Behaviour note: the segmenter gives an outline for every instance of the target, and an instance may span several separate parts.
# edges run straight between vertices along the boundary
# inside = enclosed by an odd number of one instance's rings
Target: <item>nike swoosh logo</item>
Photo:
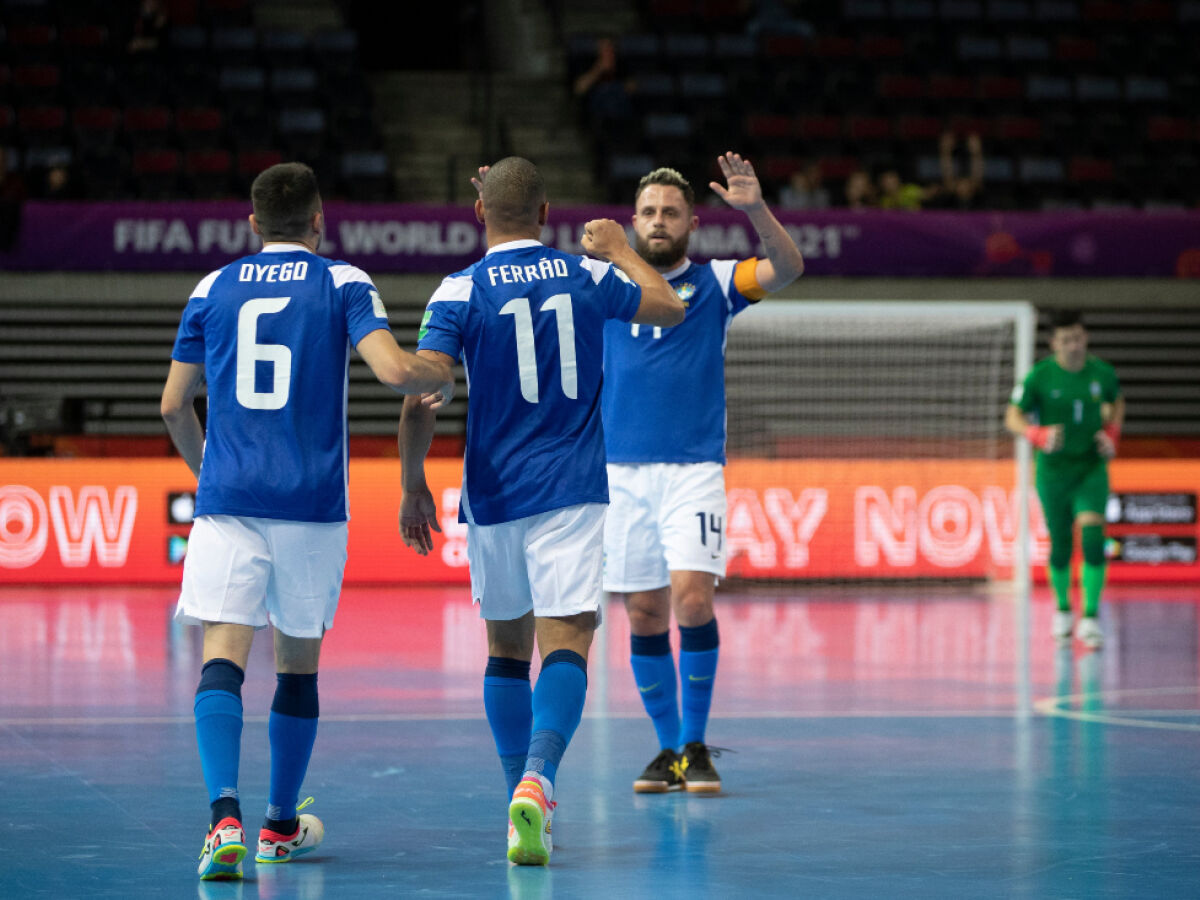
[[[645,687],[638,685],[638,690],[642,693],[646,693],[651,691],[660,686],[662,682],[657,682],[653,684]]]
[[[691,681],[697,681],[695,682],[711,680],[713,676],[696,676],[689,673],[688,680]]]

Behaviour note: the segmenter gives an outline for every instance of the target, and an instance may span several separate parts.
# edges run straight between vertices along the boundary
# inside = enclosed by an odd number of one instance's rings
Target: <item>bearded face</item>
[[[635,237],[635,248],[639,255],[654,267],[669,269],[682,260],[687,252],[690,232],[685,232],[681,237],[673,238],[664,232],[656,232],[646,236],[639,233]]]

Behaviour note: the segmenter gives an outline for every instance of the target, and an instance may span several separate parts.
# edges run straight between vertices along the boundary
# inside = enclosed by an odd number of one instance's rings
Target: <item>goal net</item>
[[[1022,578],[1029,568],[1021,562],[1029,505],[1028,446],[1005,432],[1004,413],[1012,388],[1031,365],[1036,317],[1033,307],[1025,302],[767,301],[736,317],[728,335],[726,371],[732,573],[754,576],[842,578]],[[739,528],[750,528],[757,515],[760,535],[775,541],[774,566],[756,565],[754,544],[734,545]],[[759,548],[758,563],[772,554]]]

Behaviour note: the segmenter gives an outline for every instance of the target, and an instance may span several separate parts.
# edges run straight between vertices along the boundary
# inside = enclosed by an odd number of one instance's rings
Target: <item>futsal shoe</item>
[[[1086,616],[1081,618],[1075,631],[1075,636],[1086,646],[1092,649],[1098,649],[1102,647],[1104,640],[1103,634],[1097,618],[1093,616]]]
[[[324,831],[323,824],[319,818],[311,814],[299,814],[296,831],[289,835],[279,833],[263,827],[260,831],[257,852],[255,858],[256,862],[264,864],[285,863],[295,858],[309,853],[318,848],[323,841]],[[302,809],[312,802],[311,796],[296,809]]]
[[[1071,638],[1074,626],[1073,617],[1071,611],[1056,610],[1053,615],[1052,622],[1052,636],[1061,643],[1069,642]]]
[[[509,809],[510,825],[507,856],[510,862],[519,865],[547,865],[552,848],[551,822],[555,805],[546,799],[544,785],[540,779],[530,777],[522,780],[514,792]]]
[[[207,835],[200,857],[198,872],[201,880],[236,880],[242,878],[242,861],[247,852],[243,827],[239,821],[231,816],[223,819],[211,828]]]
[[[681,758],[673,749],[668,748],[662,750],[633,783],[634,793],[661,793],[681,790],[684,786],[683,764]]]
[[[711,761],[710,752],[719,756],[721,751],[717,748],[711,748],[700,741],[685,744],[682,755],[682,767],[685,790],[690,793],[719,793],[721,789],[721,780]]]

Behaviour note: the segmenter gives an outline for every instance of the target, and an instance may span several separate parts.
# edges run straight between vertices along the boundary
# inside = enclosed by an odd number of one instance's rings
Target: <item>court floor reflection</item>
[[[1099,653],[1048,639],[1051,604],[1042,590],[1034,597],[1030,665],[1023,671],[1012,599],[985,589],[725,588],[717,595],[722,644],[710,742],[733,750],[718,761],[727,788],[720,798],[634,796],[629,782],[656,748],[628,668],[628,624],[620,605],[610,605],[590,660],[588,708],[561,772],[554,861],[549,872],[510,870],[503,858],[504,784],[481,708],[484,628],[462,588],[348,588],[321,662],[322,725],[305,790],[315,795],[330,838],[318,853],[289,867],[247,868],[244,885],[196,885],[193,864],[207,818],[190,714],[200,657],[199,631],[172,623],[174,588],[5,588],[0,598],[0,771],[8,839],[0,845],[0,894],[11,896],[322,898],[408,895],[526,897],[873,896],[1183,896],[1200,884],[1200,618],[1200,589],[1116,586],[1102,613],[1108,641]],[[242,785],[247,816],[266,801],[266,715],[274,685],[268,640],[263,635],[247,667]],[[1032,717],[1017,709],[1023,682],[1036,701]],[[84,838],[63,842],[63,827],[89,822]]]

